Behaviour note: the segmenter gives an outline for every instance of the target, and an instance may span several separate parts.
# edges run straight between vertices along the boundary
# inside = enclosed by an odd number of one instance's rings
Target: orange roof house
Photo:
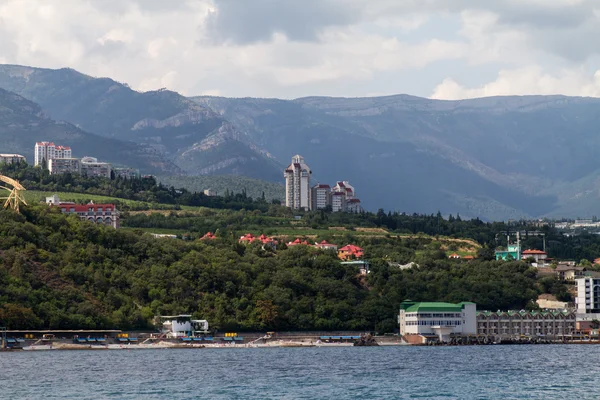
[[[201,240],[211,240],[216,239],[216,237],[212,232],[208,232],[199,239]]]
[[[239,242],[242,243],[252,243],[255,239],[256,241],[256,237],[250,233],[248,233],[243,236],[240,237]]]
[[[364,253],[363,249],[357,246],[349,244],[343,247],[338,250],[338,258],[342,260],[346,260],[359,259],[363,257]]]
[[[450,255],[449,254],[448,258],[453,259],[459,259],[462,257],[459,255],[460,254],[454,253]]]
[[[287,243],[288,248],[289,246],[304,245],[309,245],[309,244],[306,240],[302,241],[301,242],[300,238],[296,238],[294,241],[290,242]]]

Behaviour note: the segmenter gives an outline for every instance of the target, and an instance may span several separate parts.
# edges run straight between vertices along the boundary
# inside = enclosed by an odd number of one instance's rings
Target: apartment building
[[[52,142],[36,142],[34,150],[34,165],[36,166],[41,165],[44,160],[47,162],[52,159],[59,158],[72,158],[72,151],[70,147],[66,146],[56,145]]]
[[[0,154],[0,163],[12,164],[13,163],[26,162],[26,158],[24,156],[17,154]]]
[[[111,163],[99,162],[96,158],[87,156],[81,159],[81,174],[90,177],[101,177],[110,178],[111,176],[112,167]]]
[[[499,311],[495,312],[485,311],[477,312],[477,333],[481,335],[496,337],[515,338],[523,336],[532,337],[560,338],[574,334],[576,327],[576,314],[572,311],[563,310],[541,311],[522,311]]]
[[[325,209],[330,203],[330,193],[331,189],[330,185],[326,184],[317,184],[311,188],[311,209],[314,210]]]
[[[401,303],[398,319],[400,328],[400,333],[407,341],[412,342],[408,336],[417,335],[424,338],[436,337],[441,341],[449,341],[451,335],[474,335],[477,333],[476,312],[476,304],[469,302],[454,303],[436,302],[415,302],[408,300]]]
[[[68,172],[81,174],[81,164],[79,159],[75,158],[56,158],[48,160],[48,169],[51,175],[58,174],[62,174]]]
[[[292,162],[284,171],[284,175],[286,182],[286,206],[293,209],[302,209],[309,210],[311,206],[310,178],[312,173],[309,166],[304,162],[304,158],[300,155],[296,155],[292,158]]]
[[[576,279],[577,285],[577,291],[576,304],[577,314],[585,316],[587,314],[600,314],[600,278],[591,276],[585,276]]]

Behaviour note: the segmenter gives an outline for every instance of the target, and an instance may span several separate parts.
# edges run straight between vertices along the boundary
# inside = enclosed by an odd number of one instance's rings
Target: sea
[[[0,353],[0,399],[330,399],[600,399],[600,345],[491,345],[486,346],[422,347],[409,346],[359,347],[167,349],[141,350],[91,350],[10,352]]]

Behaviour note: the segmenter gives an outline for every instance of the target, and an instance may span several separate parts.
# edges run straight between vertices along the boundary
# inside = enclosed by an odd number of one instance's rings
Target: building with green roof
[[[476,304],[471,302],[452,303],[440,302],[415,302],[410,300],[406,300],[401,303],[399,316],[400,334],[404,336],[409,335],[419,335],[425,338],[436,338],[441,341],[449,341],[451,335],[457,335],[461,336],[470,335],[475,335],[477,332],[476,317]]]

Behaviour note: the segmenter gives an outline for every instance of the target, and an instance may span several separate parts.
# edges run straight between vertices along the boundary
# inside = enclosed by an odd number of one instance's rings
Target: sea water
[[[497,345],[493,346],[420,347],[403,346],[391,347],[190,349],[9,352],[0,354],[0,398],[6,399],[335,399],[600,399],[600,345]]]

